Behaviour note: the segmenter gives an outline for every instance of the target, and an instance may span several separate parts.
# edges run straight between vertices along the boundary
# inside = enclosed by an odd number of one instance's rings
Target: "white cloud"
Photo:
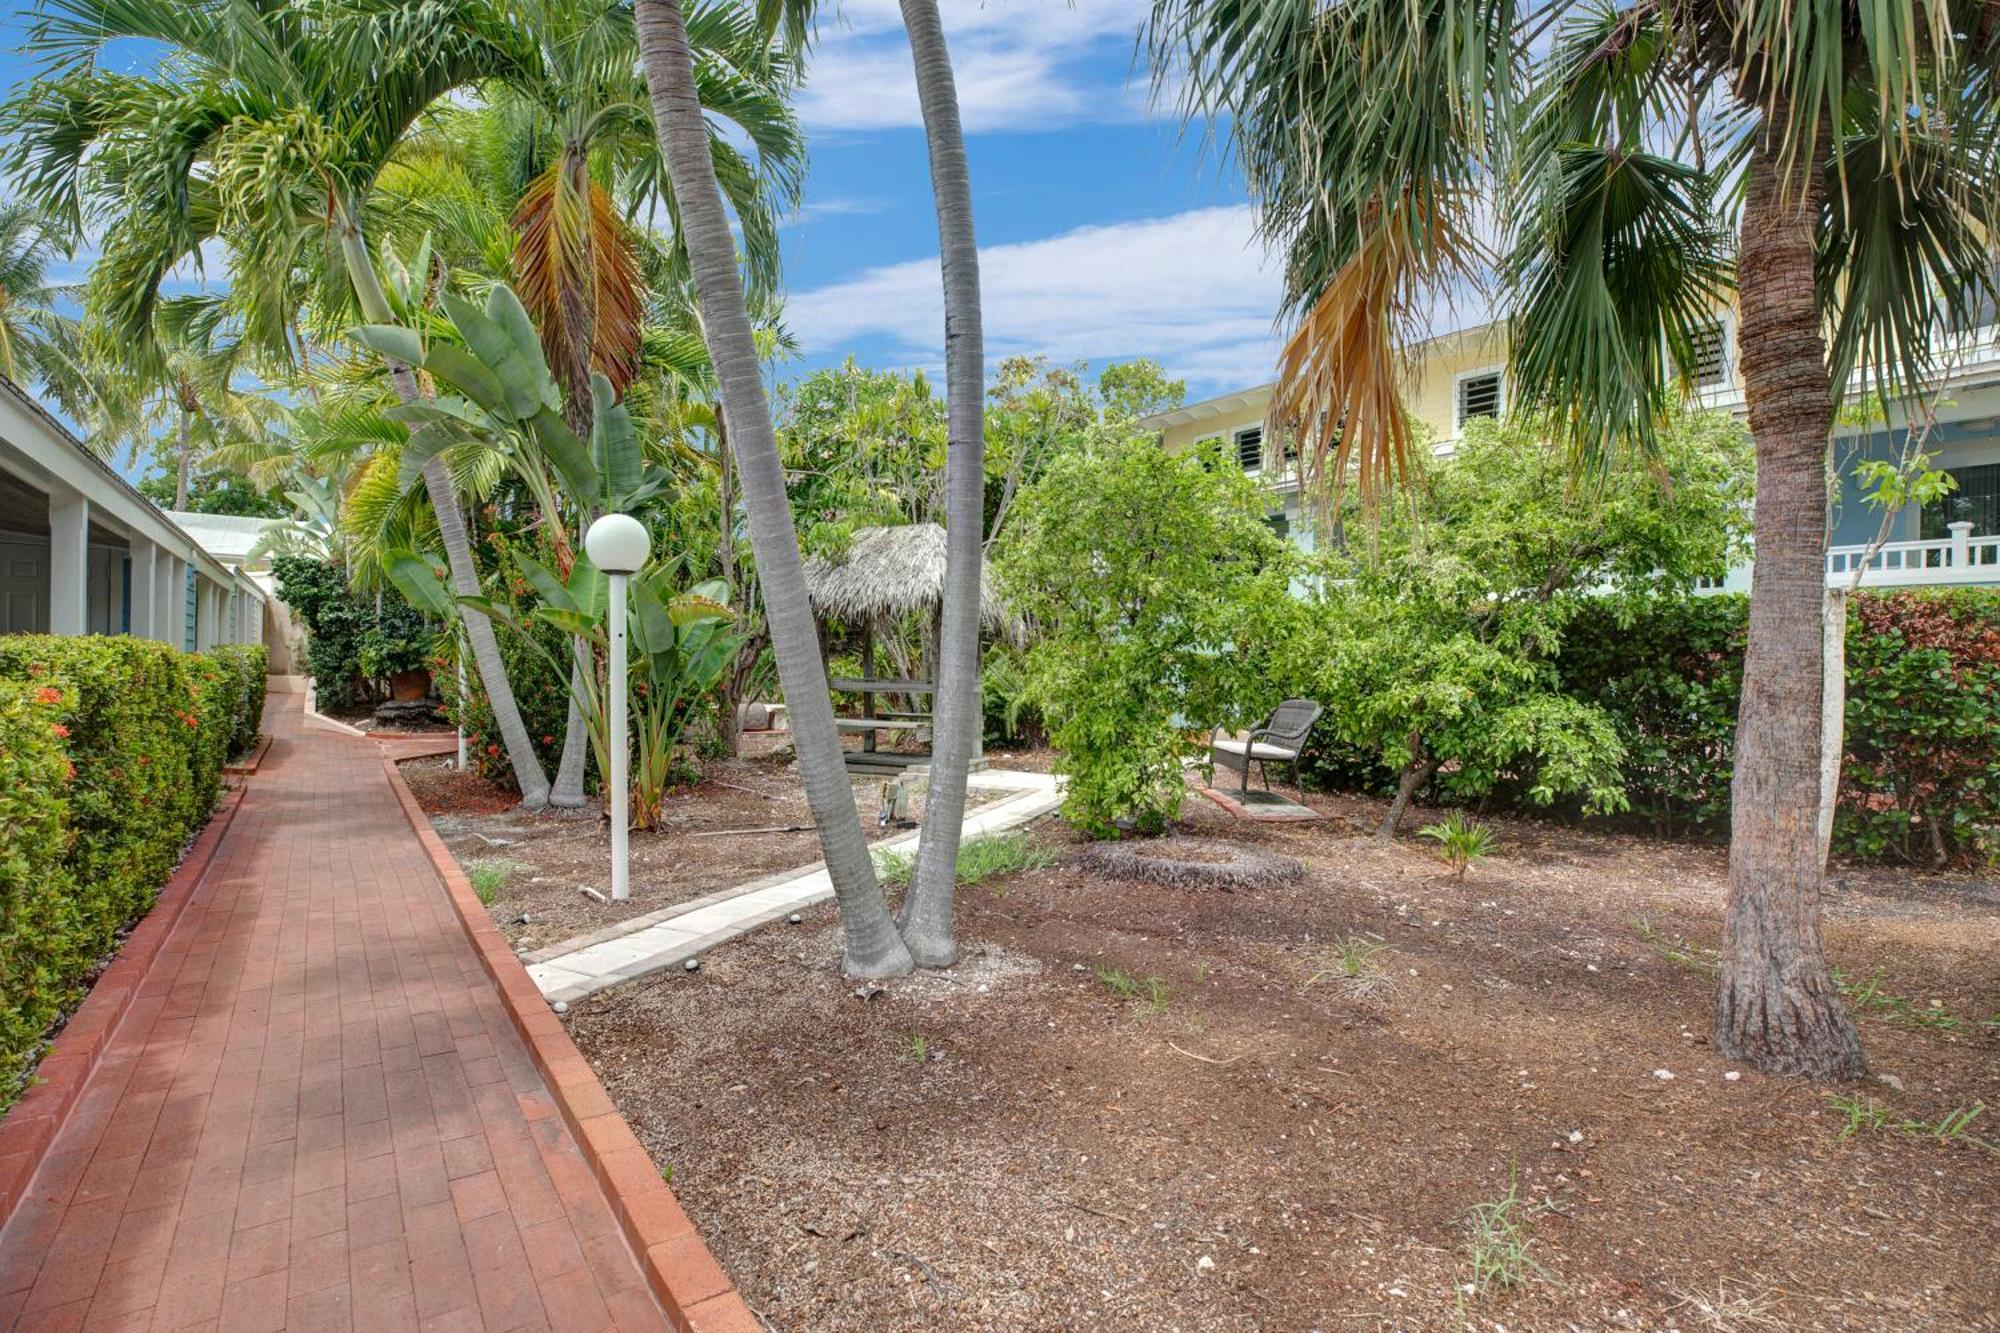
[[[1149,5],[1141,0],[942,0],[941,7],[965,127],[969,132],[1073,126],[1081,121],[1130,120],[1144,113],[1144,73],[1130,63],[1138,31]],[[921,126],[910,54],[896,0],[848,0],[835,18],[822,23],[798,101],[801,116],[811,130],[872,130]]]
[[[1192,379],[1196,392],[1264,381],[1272,374],[1275,351],[1272,320],[1280,297],[1280,275],[1253,238],[1253,213],[1247,205],[1199,209],[1163,218],[1085,227],[1042,240],[982,248],[980,264],[986,350],[990,359],[1013,354],[1045,354],[1059,361],[1154,357],[1171,373]],[[888,360],[935,367],[942,359],[942,297],[936,258],[879,267],[791,297],[785,316],[808,356],[837,356],[860,339],[883,339],[890,349]]]

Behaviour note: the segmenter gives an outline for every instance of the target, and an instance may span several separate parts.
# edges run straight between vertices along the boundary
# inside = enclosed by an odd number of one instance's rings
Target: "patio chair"
[[[1250,765],[1257,764],[1267,792],[1270,787],[1267,764],[1270,760],[1291,764],[1295,787],[1303,800],[1298,762],[1306,737],[1323,710],[1317,702],[1305,699],[1288,699],[1280,704],[1263,726],[1254,729],[1242,738],[1211,738],[1212,756],[1215,762],[1232,769],[1240,768],[1242,779],[1241,791],[1247,797]]]

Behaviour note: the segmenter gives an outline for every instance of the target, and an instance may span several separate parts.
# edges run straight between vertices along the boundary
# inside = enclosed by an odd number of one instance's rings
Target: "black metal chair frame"
[[[1287,699],[1276,708],[1264,726],[1254,729],[1241,741],[1218,742],[1211,733],[1211,755],[1226,767],[1236,767],[1236,760],[1241,762],[1241,793],[1247,797],[1251,763],[1257,764],[1266,791],[1270,790],[1267,760],[1252,753],[1259,740],[1275,741],[1281,747],[1291,749],[1290,763],[1296,791],[1303,801],[1303,791],[1299,763],[1305,740],[1323,710],[1319,703],[1307,699]],[[1241,745],[1240,751],[1227,747]]]

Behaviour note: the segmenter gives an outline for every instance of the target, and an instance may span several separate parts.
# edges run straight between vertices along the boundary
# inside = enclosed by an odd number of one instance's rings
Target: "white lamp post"
[[[610,796],[607,804],[611,819],[612,853],[612,898],[619,901],[629,897],[628,825],[629,821],[627,687],[627,578],[644,565],[649,553],[649,537],[643,525],[627,514],[607,514],[593,522],[584,537],[585,550],[592,563],[609,576],[609,656]]]

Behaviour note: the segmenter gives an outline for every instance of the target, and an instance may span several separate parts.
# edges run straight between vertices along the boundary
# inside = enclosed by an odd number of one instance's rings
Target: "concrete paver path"
[[[600,991],[673,967],[759,927],[834,897],[831,881],[823,862],[769,876],[614,924],[591,934],[556,944],[525,956],[528,974],[551,1003],[571,1003]],[[966,813],[961,828],[965,839],[1013,829],[1057,808],[1063,800],[1057,781],[1048,774],[987,768],[968,775],[970,787],[1010,794]],[[915,851],[921,833],[915,831],[876,843],[873,851]]]
[[[302,726],[293,697],[275,695],[268,725],[277,737],[202,883],[0,1240],[0,1329],[362,1330],[660,1329],[666,1324],[599,1186],[567,1130],[391,790],[375,743]]]

